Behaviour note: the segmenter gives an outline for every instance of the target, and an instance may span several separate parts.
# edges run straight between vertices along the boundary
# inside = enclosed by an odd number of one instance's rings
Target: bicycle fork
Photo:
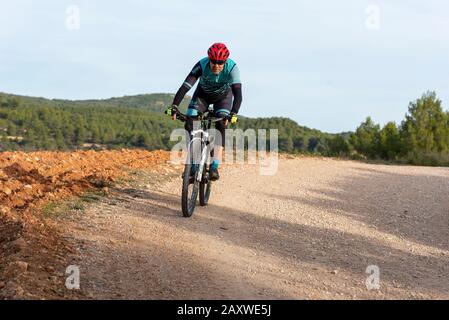
[[[200,143],[201,149],[201,158],[199,162],[198,170],[199,174],[196,176],[196,180],[200,182],[201,182],[202,178],[202,174],[204,167],[206,164],[208,153],[210,148],[209,137],[209,133],[202,130],[195,130],[191,132],[193,137],[191,142],[192,146],[195,140]],[[201,137],[196,137],[194,136],[201,133]],[[195,149],[194,147],[194,151],[200,151]]]

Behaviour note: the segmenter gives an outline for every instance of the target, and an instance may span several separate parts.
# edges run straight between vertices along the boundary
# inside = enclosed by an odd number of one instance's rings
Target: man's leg
[[[213,156],[211,164],[212,179],[217,181],[219,177],[218,170],[219,165],[222,160],[223,150],[224,145],[225,141],[225,129],[227,128],[227,124],[226,126],[223,121],[218,121],[220,122],[216,122],[216,128],[221,137],[221,139],[217,139],[217,137],[215,137],[214,145]]]
[[[227,124],[225,124],[225,120],[223,120],[215,123],[215,127],[221,135],[221,139],[215,139],[214,152],[214,156],[212,160],[211,167],[211,176],[212,180],[217,180],[219,177],[218,171],[218,167],[222,159],[223,152],[223,148],[225,144],[225,131],[227,128]],[[222,99],[214,103],[214,112],[217,117],[224,116],[228,116],[232,107],[232,93],[230,89],[226,96]]]
[[[187,117],[185,124],[185,130],[188,132],[187,143],[189,143],[190,134],[193,129],[193,123],[194,119],[198,116],[198,113],[201,113],[206,111],[208,106],[208,104],[206,100],[202,95],[202,91],[200,91],[198,86],[194,93],[190,102],[186,113]]]

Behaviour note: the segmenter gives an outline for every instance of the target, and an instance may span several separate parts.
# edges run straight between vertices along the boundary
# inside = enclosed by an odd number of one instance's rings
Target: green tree
[[[59,150],[65,150],[67,147],[63,134],[61,130],[56,131],[55,140],[56,148]]]
[[[295,151],[304,151],[306,147],[305,138],[302,136],[295,136],[293,139],[293,147]]]
[[[411,152],[429,152],[431,151],[444,152],[448,150],[448,120],[447,113],[443,112],[441,105],[441,101],[437,98],[436,93],[432,91],[428,91],[415,101],[410,102],[407,114],[401,126],[401,134],[405,143],[406,151]]]
[[[74,144],[78,146],[81,146],[85,141],[87,134],[85,129],[83,126],[79,126],[75,128],[74,135]]]
[[[349,142],[346,140],[340,135],[335,135],[334,137],[328,138],[326,139],[327,149],[327,154],[331,156],[347,156],[350,154],[351,148]]]
[[[379,146],[379,136],[380,126],[372,121],[371,117],[367,117],[365,121],[356,129],[355,133],[351,135],[350,139],[350,143],[354,146],[355,150],[361,154],[366,156],[369,158],[374,158],[378,156]]]
[[[394,122],[388,122],[382,129],[379,134],[379,145],[380,143],[379,149],[380,157],[387,160],[395,160],[402,150],[402,143],[397,126]]]
[[[14,123],[10,123],[8,126],[7,133],[8,131],[8,135],[12,136],[16,136],[17,134],[17,127]]]
[[[281,151],[288,152],[292,152],[294,147],[293,141],[291,137],[286,137],[284,138],[279,138],[279,150]]]

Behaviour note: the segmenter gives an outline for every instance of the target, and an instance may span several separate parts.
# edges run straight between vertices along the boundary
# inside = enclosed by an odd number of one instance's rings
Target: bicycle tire
[[[193,213],[195,208],[199,190],[199,186],[200,182],[195,179],[193,183],[190,183],[190,175],[192,164],[186,164],[184,171],[182,189],[182,213],[184,217],[191,217]],[[189,189],[192,184],[192,191],[190,195]]]
[[[199,191],[199,201],[201,206],[207,206],[211,191],[212,182],[208,177],[207,182],[204,182],[204,179],[201,181]]]

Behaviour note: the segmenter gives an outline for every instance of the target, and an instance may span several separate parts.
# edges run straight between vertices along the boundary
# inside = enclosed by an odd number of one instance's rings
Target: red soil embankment
[[[124,149],[115,151],[81,151],[67,152],[49,151],[27,152],[0,152],[0,298],[32,298],[37,296],[50,298],[61,297],[66,293],[61,287],[61,273],[56,270],[64,265],[66,253],[72,251],[47,220],[42,217],[40,209],[47,203],[78,195],[90,189],[105,187],[119,177],[127,176],[127,169],[145,169],[156,168],[166,163],[169,158],[169,152],[163,151],[129,150]],[[35,295],[31,293],[33,286],[41,286],[43,277],[46,283],[52,272],[56,274],[49,283],[54,285],[41,288],[40,293]]]

